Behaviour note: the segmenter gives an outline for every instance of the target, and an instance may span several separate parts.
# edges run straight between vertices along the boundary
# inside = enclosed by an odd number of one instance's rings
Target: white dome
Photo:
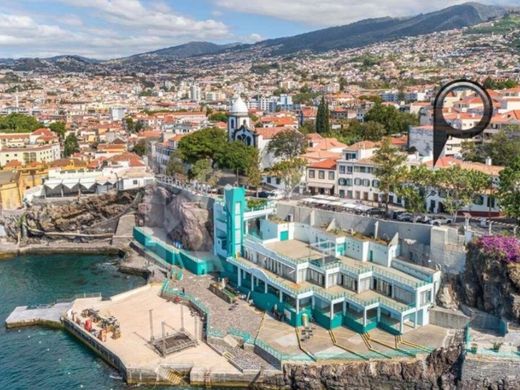
[[[239,97],[233,102],[231,110],[231,114],[235,115],[239,114],[248,115],[248,110],[247,106],[241,97]]]

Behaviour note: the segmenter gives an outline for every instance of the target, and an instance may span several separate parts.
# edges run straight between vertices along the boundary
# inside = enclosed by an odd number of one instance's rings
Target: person
[[[182,294],[185,295],[185,289],[186,288],[182,287]]]

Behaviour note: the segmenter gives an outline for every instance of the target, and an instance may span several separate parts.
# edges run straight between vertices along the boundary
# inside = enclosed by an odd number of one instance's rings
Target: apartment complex
[[[281,220],[274,214],[274,205],[269,204],[259,209],[248,208],[244,189],[227,187],[222,201],[214,203],[214,254],[225,260],[223,273],[236,288],[247,294],[257,307],[273,313],[293,326],[301,326],[313,320],[328,329],[345,326],[359,332],[365,332],[378,326],[395,334],[402,334],[405,326],[418,327],[429,323],[429,309],[433,304],[440,280],[440,272],[414,265],[399,257],[400,251],[398,234],[387,241],[379,237],[370,237],[329,226],[325,228]]]
[[[45,128],[40,128],[31,133],[5,133],[0,134],[0,166],[4,166],[12,161],[17,161],[25,165],[34,162],[51,162],[60,158],[60,146],[58,137],[51,131]]]

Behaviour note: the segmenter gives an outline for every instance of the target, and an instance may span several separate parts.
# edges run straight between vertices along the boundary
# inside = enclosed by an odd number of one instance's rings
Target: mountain
[[[503,17],[509,10],[505,8],[474,3],[465,3],[433,12],[405,18],[394,18],[388,17],[362,20],[351,24],[323,29],[294,36],[267,40],[252,44],[235,44],[220,45],[208,42],[193,42],[107,61],[100,61],[78,56],[60,56],[49,58],[0,59],[0,68],[9,68],[15,70],[50,72],[157,72],[182,69],[182,61],[194,57],[205,56],[211,60],[211,56],[225,53],[228,58],[239,57],[280,55],[291,54],[302,51],[320,52],[360,47],[374,43],[388,41],[410,36],[414,36],[471,26],[496,18]]]
[[[161,49],[145,53],[134,55],[130,57],[127,57],[127,59],[148,57],[146,58],[155,57],[167,57],[173,59],[177,59],[209,54],[219,53],[237,44],[230,44],[220,45],[208,42],[199,42],[195,41],[184,44]]]
[[[476,3],[467,3],[454,6],[438,11],[407,18],[389,18],[368,19],[343,26],[328,28],[290,37],[267,40],[256,44],[258,46],[275,48],[274,53],[279,54],[287,54],[305,50],[320,52],[336,49],[345,49],[359,47],[373,43],[392,40],[408,36],[416,36],[445,30],[454,29],[470,26],[486,21],[492,18],[501,17],[508,11],[504,8],[484,5]]]

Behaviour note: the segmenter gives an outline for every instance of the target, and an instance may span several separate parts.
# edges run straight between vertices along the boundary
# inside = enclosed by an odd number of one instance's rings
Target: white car
[[[448,217],[440,216],[432,216],[429,222],[431,225],[438,226],[449,224],[453,223],[453,219]]]

